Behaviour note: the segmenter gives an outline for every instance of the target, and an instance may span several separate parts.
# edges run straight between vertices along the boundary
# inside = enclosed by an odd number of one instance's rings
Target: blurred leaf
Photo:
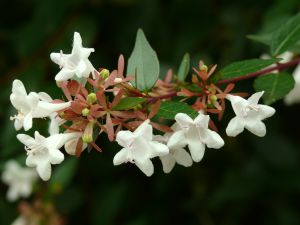
[[[267,33],[269,34],[265,34],[251,35],[247,35],[247,39],[248,38],[251,40],[259,42],[264,44],[269,45],[271,44],[272,37],[272,33]]]
[[[149,90],[154,85],[157,80],[159,76],[159,63],[156,52],[152,49],[145,36],[142,30],[138,29],[137,35],[135,44],[134,49],[128,61],[127,74],[130,75],[134,75],[135,79],[131,83],[141,91]]]
[[[186,54],[184,55],[182,60],[177,74],[178,80],[183,81],[185,81],[186,76],[187,76],[190,69],[190,57],[188,53],[184,53]]]
[[[133,108],[146,101],[144,98],[136,97],[124,97],[126,98],[122,98],[118,104],[112,109],[114,110],[128,110]]]
[[[299,41],[300,37],[300,13],[295,16],[291,18],[288,22],[282,25],[279,29],[274,32],[271,47],[271,54],[275,56],[282,53],[286,51],[291,47],[295,45]]]
[[[76,171],[77,163],[78,163],[78,159],[74,157],[69,157],[61,164],[55,168],[49,184],[51,188],[55,193],[56,189],[59,193],[60,189],[64,189],[71,181]]]
[[[238,77],[252,73],[262,69],[270,65],[279,61],[281,59],[269,59],[265,60],[261,59],[250,59],[248,60],[247,60],[235,62],[229,65],[222,69],[219,73],[222,79],[228,79]]]
[[[254,87],[256,91],[265,91],[263,98],[265,104],[271,104],[278,100],[282,98],[292,90],[295,84],[295,81],[291,74],[285,73],[281,73],[273,74],[275,73],[266,75],[257,78],[254,83]]]
[[[161,117],[166,119],[170,119],[174,120],[175,115],[178,113],[185,113],[191,117],[191,118],[195,118],[198,114],[192,107],[187,104],[182,102],[168,101],[166,102],[162,102],[160,106],[160,108],[157,114],[158,117]]]

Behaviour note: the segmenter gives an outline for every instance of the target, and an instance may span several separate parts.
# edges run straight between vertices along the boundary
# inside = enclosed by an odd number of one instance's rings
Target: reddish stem
[[[217,84],[221,84],[234,83],[239,81],[248,79],[259,76],[267,74],[275,70],[279,70],[280,71],[287,68],[298,64],[299,62],[300,64],[300,57],[286,63],[278,64],[275,66],[268,68],[252,73],[248,74],[244,76],[236,77],[236,78],[220,80]]]

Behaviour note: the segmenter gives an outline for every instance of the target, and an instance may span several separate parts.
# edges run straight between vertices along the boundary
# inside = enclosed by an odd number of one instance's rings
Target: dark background
[[[159,159],[154,159],[155,173],[151,178],[146,177],[133,165],[112,166],[112,158],[119,148],[116,144],[107,143],[105,136],[100,139],[99,144],[105,151],[101,154],[94,151],[84,153],[80,159],[70,159],[69,164],[76,165],[67,172],[69,178],[60,178],[66,182],[61,184],[62,190],[50,199],[69,224],[105,224],[144,225],[157,224],[246,225],[250,224],[279,225],[300,225],[300,163],[299,142],[300,106],[287,107],[279,102],[274,105],[278,113],[266,121],[268,131],[266,137],[260,138],[246,132],[235,138],[227,138],[224,131],[229,120],[234,114],[230,110],[222,123],[217,123],[226,144],[221,150],[208,149],[203,160],[189,168],[177,167],[168,175],[163,174]],[[215,1],[209,0],[181,0],[167,1],[151,0],[146,1],[132,0],[87,0],[46,1],[36,0],[0,0],[0,107],[1,127],[0,170],[7,159],[16,158],[24,162],[25,154],[22,146],[15,137],[17,133],[8,117],[15,113],[9,102],[12,81],[17,78],[23,81],[28,91],[45,91],[55,98],[62,96],[53,79],[59,68],[49,60],[49,52],[62,50],[67,53],[71,51],[73,32],[80,31],[85,47],[95,47],[96,51],[89,57],[95,67],[116,68],[118,55],[122,52],[127,60],[134,44],[137,29],[142,28],[151,44],[157,52],[163,70],[172,66],[176,71],[184,53],[189,52],[195,67],[199,59],[203,59],[209,64],[218,64],[219,68],[233,61],[258,57],[263,53],[268,52],[268,48],[247,39],[245,35],[259,32],[265,23],[283,15],[296,13],[300,8],[299,0],[262,0],[258,1],[248,0]],[[5,198],[7,187],[0,183],[0,225],[10,224],[18,215],[17,208],[18,203],[8,203]],[[53,181],[47,184],[41,182],[36,188],[38,192],[49,192],[55,186]],[[252,92],[252,81],[244,81],[240,83],[242,90]],[[66,171],[63,164],[54,167],[56,178],[65,175],[57,175],[58,171]],[[43,121],[35,125],[35,129],[44,129]]]

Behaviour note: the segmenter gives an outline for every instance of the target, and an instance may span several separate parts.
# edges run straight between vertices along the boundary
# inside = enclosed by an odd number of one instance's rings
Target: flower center
[[[33,145],[31,146],[25,146],[25,149],[27,153],[27,155],[32,155],[34,156],[38,154],[45,154],[45,153],[47,149],[48,148],[43,147],[45,146],[39,145]]]
[[[244,108],[242,112],[243,112],[243,116],[246,117],[248,116],[249,112],[253,111],[258,112],[260,110],[259,106],[250,104],[248,105]]]
[[[22,120],[20,121],[24,120],[25,114],[19,111],[18,110],[18,114],[10,117],[11,122],[12,121],[15,120]]]

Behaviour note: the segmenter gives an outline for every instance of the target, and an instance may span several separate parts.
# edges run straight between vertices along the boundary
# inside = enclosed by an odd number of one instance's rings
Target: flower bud
[[[199,71],[204,71],[206,74],[208,70],[208,67],[205,65],[201,65],[199,69],[201,70]]]
[[[211,102],[213,103],[217,101],[218,99],[216,95],[211,95],[210,98]]]
[[[102,69],[99,74],[101,78],[102,77],[104,79],[108,78],[110,72],[108,72],[110,71],[106,69]]]
[[[91,143],[93,140],[93,130],[94,122],[89,122],[86,127],[82,136],[82,139],[84,143]]]
[[[97,98],[95,93],[91,93],[87,96],[87,100],[88,104],[92,104],[97,101]]]
[[[89,109],[88,108],[84,108],[82,111],[82,115],[86,117],[87,116],[89,115]]]

